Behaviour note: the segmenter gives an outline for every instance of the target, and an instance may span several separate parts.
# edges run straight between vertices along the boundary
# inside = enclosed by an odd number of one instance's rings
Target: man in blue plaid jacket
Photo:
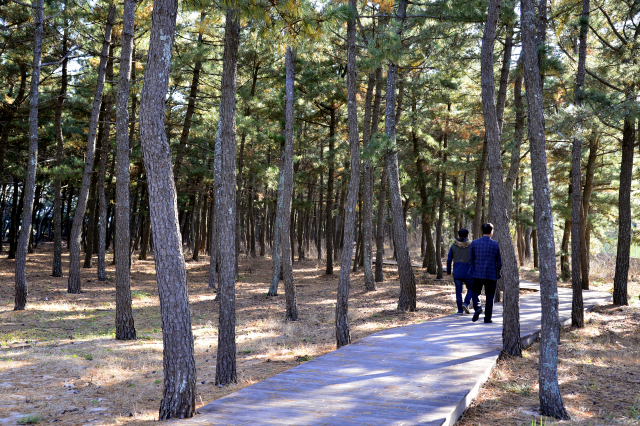
[[[484,320],[485,323],[492,323],[492,313],[497,281],[500,277],[500,273],[502,265],[499,245],[497,241],[492,240],[493,230],[493,225],[489,223],[482,224],[483,237],[475,240],[471,243],[470,248],[469,259],[470,273],[473,278],[474,282],[472,290],[475,295],[479,296],[484,286],[486,299],[485,305],[486,309]],[[476,322],[483,311],[481,307],[473,315],[472,321]]]

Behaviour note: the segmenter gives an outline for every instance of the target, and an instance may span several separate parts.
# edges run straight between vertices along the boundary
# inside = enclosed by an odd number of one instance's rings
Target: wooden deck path
[[[502,304],[496,304],[492,324],[484,324],[482,320],[472,324],[470,315],[451,315],[420,323],[387,330],[373,334],[350,345],[317,358],[215,401],[199,409],[200,414],[193,418],[174,422],[182,426],[198,425],[453,425],[473,399],[495,365],[501,348],[502,317]],[[521,294],[521,335],[525,344],[530,345],[535,339],[540,328],[540,293]],[[560,288],[559,295],[561,320],[570,320],[571,302],[571,290]],[[587,310],[611,297],[608,293],[584,291],[584,302]]]

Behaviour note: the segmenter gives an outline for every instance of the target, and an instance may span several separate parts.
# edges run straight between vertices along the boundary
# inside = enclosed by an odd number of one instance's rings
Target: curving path
[[[417,324],[391,329],[373,334],[355,343],[324,355],[215,401],[199,409],[200,414],[191,419],[172,422],[182,425],[453,425],[474,398],[496,363],[501,347],[502,317],[502,303],[497,303],[494,309],[493,324],[471,323],[471,316],[451,315]],[[521,295],[521,336],[526,347],[535,341],[540,328],[540,304],[539,293]],[[559,288],[560,320],[570,324],[571,290]],[[611,298],[608,293],[584,291],[585,310]],[[537,284],[523,282],[522,288],[535,289]]]

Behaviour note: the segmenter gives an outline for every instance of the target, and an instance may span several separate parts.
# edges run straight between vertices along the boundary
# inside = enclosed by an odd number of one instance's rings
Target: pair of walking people
[[[474,312],[472,320],[475,323],[483,312],[479,297],[484,287],[486,297],[484,323],[492,323],[492,317],[493,305],[497,282],[502,267],[499,244],[491,238],[493,234],[493,225],[485,222],[482,226],[483,237],[470,242],[468,238],[469,231],[463,228],[458,231],[459,238],[455,240],[449,251],[447,262],[447,275],[451,275],[452,271],[456,290],[456,301],[458,309],[458,314],[470,313],[469,306],[472,301]],[[462,289],[464,284],[468,291],[463,302],[462,296]],[[451,267],[453,262],[453,272]]]

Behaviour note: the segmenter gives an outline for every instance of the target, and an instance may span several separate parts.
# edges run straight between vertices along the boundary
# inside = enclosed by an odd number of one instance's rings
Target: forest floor
[[[52,246],[45,242],[28,258],[30,293],[26,312],[13,312],[13,261],[0,257],[0,424],[16,424],[19,420],[70,425],[134,424],[139,425],[155,424],[162,391],[162,346],[159,308],[153,258],[145,261],[134,259],[132,267],[132,292],[138,340],[129,342],[114,341],[114,266],[108,265],[109,282],[97,282],[95,268],[83,269],[83,294],[71,295],[66,292],[67,279],[50,277]],[[217,338],[217,303],[208,287],[208,257],[187,262],[189,289],[196,355],[198,407],[306,361],[335,349],[334,318],[338,266],[333,276],[325,276],[323,264],[314,260],[293,263],[300,321],[291,323],[284,322],[284,294],[271,298],[265,296],[271,274],[271,261],[264,258],[249,259],[243,255],[240,259],[240,279],[237,285],[238,384],[221,388],[214,385]],[[637,279],[630,284],[629,293],[635,296],[630,307],[603,306],[586,315],[587,327],[581,331],[564,329],[560,349],[560,383],[565,402],[573,421],[557,424],[640,424],[640,304],[637,300],[640,286]],[[353,342],[379,330],[423,321],[456,312],[454,288],[450,280],[437,281],[421,270],[417,270],[418,311],[414,313],[399,313],[395,310],[399,291],[396,266],[389,266],[384,270],[385,280],[374,292],[365,293],[362,271],[352,276],[349,315]],[[528,425],[537,417],[537,367],[538,347],[537,343],[520,358],[501,361],[475,402],[460,421],[459,425]],[[610,290],[606,272],[593,289]],[[523,279],[536,281],[536,271],[524,267]],[[63,272],[68,272],[68,256],[63,255]]]
[[[596,306],[593,311],[585,314],[585,329],[562,328],[560,337],[558,373],[561,394],[571,421],[557,421],[539,416],[538,377],[539,341],[523,352],[523,358],[511,358],[499,360],[496,367],[469,409],[464,414],[455,426],[590,425],[640,425],[640,299],[640,279],[637,265],[632,270],[628,289],[630,306],[614,307],[611,303]],[[615,258],[609,259],[597,259],[592,262],[592,290],[612,292],[612,283]],[[537,282],[537,272],[528,268],[521,270],[521,279]],[[558,285],[570,287],[570,283],[558,281]]]
[[[134,257],[131,279],[134,314],[138,340],[126,342],[114,341],[115,267],[108,265],[108,282],[97,282],[96,266],[82,270],[83,293],[77,295],[67,294],[68,253],[63,254],[63,278],[51,278],[52,245],[44,242],[29,257],[27,269],[30,290],[27,311],[13,312],[14,282],[14,260],[6,260],[6,251],[0,260],[0,424],[14,424],[21,419],[69,425],[136,424],[154,424],[162,395],[162,333],[153,258],[142,262]],[[208,256],[202,256],[200,262],[187,261],[189,293],[195,342],[198,407],[306,361],[335,349],[334,313],[339,266],[331,277],[324,274],[324,264],[313,260],[294,262],[294,268],[300,322],[284,322],[284,290],[281,282],[278,297],[266,297],[272,269],[270,258],[251,259],[241,255],[237,287],[237,384],[220,388],[214,385],[217,341],[217,303],[208,287]],[[424,271],[416,272],[418,310],[414,313],[396,312],[399,285],[396,266],[390,266],[384,269],[385,281],[373,292],[365,292],[362,270],[352,276],[349,318],[353,342],[380,330],[423,321],[455,312],[455,292],[451,280],[435,282]]]

